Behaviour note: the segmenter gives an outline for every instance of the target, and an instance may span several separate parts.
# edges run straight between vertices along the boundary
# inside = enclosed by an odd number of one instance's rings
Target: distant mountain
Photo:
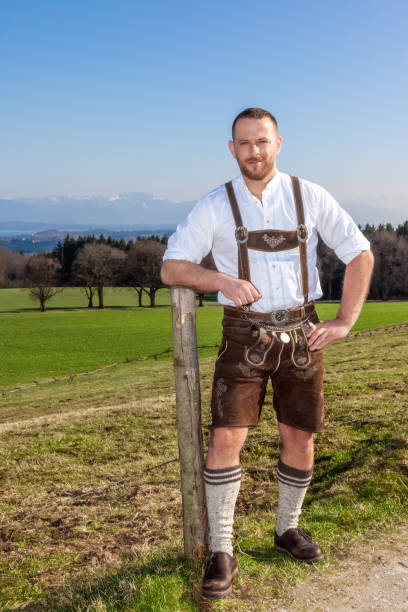
[[[186,216],[195,202],[183,202],[175,203],[165,199],[156,199],[151,194],[135,192],[108,196],[87,196],[75,198],[60,196],[53,196],[41,198],[0,199],[0,221],[9,225],[25,222],[26,228],[29,223],[35,224],[36,228],[45,223],[48,229],[55,227],[70,226],[95,226],[95,222],[102,227],[113,225],[120,226],[133,226],[137,225],[152,226],[173,226]],[[11,226],[3,229],[16,229]]]
[[[166,199],[156,199],[150,194],[139,192],[133,192],[109,196],[87,196],[79,197],[51,196],[42,198],[0,199],[0,233],[7,236],[41,232],[48,230],[57,230],[63,233],[103,233],[107,230],[111,232],[124,232],[135,230],[141,233],[173,228],[189,213],[195,201],[174,203]],[[350,202],[346,202],[342,205],[351,215],[355,221],[363,226],[367,223],[376,225],[389,222],[396,225],[405,221],[402,214],[394,210]],[[104,230],[94,229],[96,225]]]

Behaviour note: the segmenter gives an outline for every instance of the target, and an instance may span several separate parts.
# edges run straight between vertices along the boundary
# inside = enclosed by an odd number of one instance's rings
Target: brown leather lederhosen
[[[231,181],[225,184],[236,227],[235,234],[238,250],[238,278],[251,282],[248,249],[252,249],[267,252],[275,252],[292,249],[298,247],[299,251],[302,291],[304,298],[304,306],[287,309],[280,309],[267,314],[251,313],[256,317],[255,321],[246,312],[250,311],[250,305],[242,307],[241,317],[255,322],[261,320],[262,329],[275,330],[276,327],[295,321],[303,320],[309,315],[315,313],[314,303],[308,301],[308,276],[306,243],[308,236],[308,232],[305,222],[303,202],[298,177],[291,176],[298,226],[293,230],[283,230],[277,229],[249,231],[244,227],[239,207]],[[292,360],[295,366],[302,367],[310,363],[310,354],[307,350],[307,342],[305,334],[309,329],[308,323],[297,325],[296,340],[291,334],[290,341],[295,345],[292,354]],[[237,316],[235,310],[227,306],[226,314],[230,316]],[[278,327],[278,331],[287,331],[286,328]],[[256,347],[252,347],[252,352],[256,351]],[[266,344],[261,338],[260,343]]]
[[[304,305],[293,308],[276,310],[271,313],[252,312],[249,305],[240,308],[225,306],[223,323],[224,333],[216,364],[213,386],[210,427],[233,426],[254,426],[258,422],[265,394],[267,377],[271,377],[274,390],[274,404],[279,421],[307,431],[323,431],[322,376],[322,352],[311,353],[308,348],[306,333],[319,321],[313,303],[308,301],[308,276],[306,243],[308,236],[299,181],[297,177],[291,176],[297,216],[297,227],[292,230],[273,229],[249,231],[244,225],[231,181],[225,184],[236,227],[235,234],[238,251],[238,278],[251,282],[248,249],[270,252],[275,252],[298,248]]]

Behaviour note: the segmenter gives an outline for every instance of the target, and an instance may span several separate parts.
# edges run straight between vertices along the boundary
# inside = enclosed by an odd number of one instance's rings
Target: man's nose
[[[252,144],[250,148],[251,154],[258,155],[260,150],[258,144],[254,143],[255,144]]]

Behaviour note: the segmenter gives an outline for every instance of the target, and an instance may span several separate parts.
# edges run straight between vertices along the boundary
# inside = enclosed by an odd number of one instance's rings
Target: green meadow
[[[273,551],[273,532],[277,501],[276,465],[280,452],[271,394],[267,396],[261,424],[251,431],[242,455],[244,476],[237,507],[235,544],[241,569],[231,597],[221,602],[203,601],[200,595],[201,569],[183,559],[181,508],[172,352],[138,361],[172,347],[170,297],[168,289],[158,292],[158,308],[136,307],[136,293],[131,290],[106,290],[105,310],[89,310],[79,289],[72,288],[54,297],[45,313],[38,312],[24,290],[0,290],[0,391],[0,608],[4,610],[19,609],[70,612],[177,612],[207,610],[268,612],[289,601],[291,587],[309,576],[317,568],[303,567]],[[331,572],[357,541],[370,539],[408,522],[408,499],[407,326],[393,327],[408,321],[408,304],[403,302],[367,303],[353,331],[379,330],[374,333],[355,334],[326,348],[325,386],[327,433],[317,436],[315,474],[304,505],[301,524],[312,532],[328,559],[318,571]],[[219,344],[222,310],[210,299],[197,312],[198,346]],[[199,349],[205,444],[209,438],[206,425],[216,347]],[[320,319],[334,318],[339,304],[317,304]],[[99,368],[117,363],[118,367]]]
[[[1,332],[0,361],[8,365],[0,369],[0,390],[37,380],[74,374],[107,365],[159,353],[172,346],[171,327],[171,311],[169,290],[158,291],[158,308],[136,307],[136,292],[130,289],[106,290],[106,308],[102,310],[85,308],[86,301],[78,288],[68,288],[50,300],[50,308],[44,313],[34,309],[26,290],[0,290],[0,309],[7,312],[0,312],[0,328]],[[408,321],[408,302],[367,303],[353,331],[383,327]],[[220,340],[220,323],[223,310],[213,302],[206,301],[204,307],[197,309],[197,325],[198,345],[217,345]],[[317,304],[318,314],[322,320],[335,317],[339,304]],[[204,357],[215,354],[215,348],[200,349],[200,356]],[[169,353],[158,358],[170,360],[173,356]]]
[[[172,365],[169,358],[130,363],[70,380],[65,379],[0,396],[0,609],[60,612],[178,612],[197,611],[266,612],[290,605],[291,588],[315,572],[335,572],[339,559],[345,559],[357,541],[374,542],[377,536],[408,522],[408,450],[406,326],[350,337],[327,347],[324,379],[327,417],[325,434],[316,436],[315,473],[303,507],[301,522],[323,548],[327,561],[317,568],[299,565],[272,549],[278,487],[275,472],[280,450],[271,394],[267,398],[260,426],[251,431],[242,455],[243,480],[236,513],[235,543],[241,569],[231,597],[221,602],[203,601],[200,595],[201,569],[183,559],[181,504]],[[21,331],[14,327],[14,336],[26,335],[26,344],[19,345],[15,363],[22,360],[27,346],[39,372],[48,374],[52,364],[39,359],[49,345],[31,345],[25,315],[4,315],[22,321]],[[207,423],[214,355],[200,358],[203,423]],[[29,320],[48,320],[51,337],[56,316],[69,317],[83,314],[79,312],[28,313]],[[197,314],[208,321],[208,334],[220,309],[208,306]],[[151,340],[160,345],[163,327],[150,327]],[[74,323],[69,332],[61,333],[59,343],[73,333]],[[102,313],[87,313],[89,323]],[[135,318],[145,316],[142,311],[131,311]],[[148,316],[153,316],[170,309],[159,309]],[[205,445],[209,433],[204,426]],[[73,357],[71,367],[78,365]]]

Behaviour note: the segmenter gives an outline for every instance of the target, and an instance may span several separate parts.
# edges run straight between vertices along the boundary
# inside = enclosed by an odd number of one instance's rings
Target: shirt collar
[[[278,169],[277,169],[275,174],[273,178],[269,181],[264,190],[263,194],[270,196],[277,188],[280,182],[280,173]],[[252,194],[248,188],[241,172],[236,178],[237,184],[245,194],[249,198],[258,202],[257,198]]]

